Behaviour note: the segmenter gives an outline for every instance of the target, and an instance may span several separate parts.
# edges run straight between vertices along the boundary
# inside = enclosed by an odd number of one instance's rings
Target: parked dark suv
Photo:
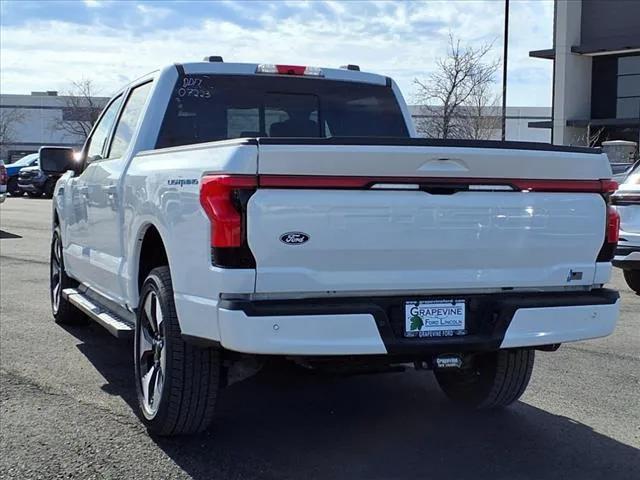
[[[25,192],[31,197],[40,197],[44,194],[45,197],[50,198],[53,196],[54,188],[59,176],[47,174],[40,170],[39,162],[32,166],[23,168],[18,172],[18,186],[20,190]]]
[[[7,193],[12,196],[21,196],[25,193],[18,187],[18,179],[19,171],[23,168],[32,166],[38,163],[38,153],[33,153],[25,156],[13,163],[5,165],[8,177],[7,186]]]

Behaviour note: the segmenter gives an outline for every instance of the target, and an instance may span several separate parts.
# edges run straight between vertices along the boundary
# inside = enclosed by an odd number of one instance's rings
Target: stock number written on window
[[[211,93],[210,88],[203,84],[203,80],[199,78],[185,77],[182,80],[182,86],[178,88],[177,93],[179,97],[187,97],[202,98],[206,99],[211,98],[212,94]]]

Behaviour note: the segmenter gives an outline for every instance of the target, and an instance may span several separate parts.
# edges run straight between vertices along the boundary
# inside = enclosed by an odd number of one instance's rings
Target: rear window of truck
[[[392,89],[386,86],[340,81],[283,76],[239,75],[232,76],[212,75],[183,75],[177,81],[169,102],[156,147],[161,148],[245,137],[409,137],[404,118]]]

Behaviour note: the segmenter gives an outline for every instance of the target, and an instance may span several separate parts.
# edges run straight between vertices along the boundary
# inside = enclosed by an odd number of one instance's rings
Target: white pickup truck
[[[58,323],[79,323],[91,317],[117,336],[134,335],[135,375],[142,419],[153,434],[169,435],[198,432],[210,425],[218,391],[226,382],[228,370],[240,362],[282,355],[309,367],[374,372],[404,365],[433,369],[440,387],[452,400],[478,409],[508,405],[518,399],[530,381],[535,349],[553,351],[562,343],[605,336],[613,331],[619,312],[619,293],[602,287],[610,278],[619,220],[607,197],[615,190],[607,157],[597,150],[515,142],[446,141],[417,138],[402,93],[391,79],[350,66],[339,69],[230,63],[213,56],[205,62],[172,65],[133,82],[116,94],[106,107],[80,153],[50,146],[40,149],[41,169],[61,176],[54,193],[50,275],[53,315]]]

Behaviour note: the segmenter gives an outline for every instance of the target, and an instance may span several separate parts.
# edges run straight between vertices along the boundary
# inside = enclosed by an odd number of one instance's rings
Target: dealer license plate
[[[467,333],[465,329],[465,314],[466,312],[464,300],[429,300],[427,301],[414,301],[405,303],[405,336],[410,337],[442,337],[459,335],[463,335]]]

